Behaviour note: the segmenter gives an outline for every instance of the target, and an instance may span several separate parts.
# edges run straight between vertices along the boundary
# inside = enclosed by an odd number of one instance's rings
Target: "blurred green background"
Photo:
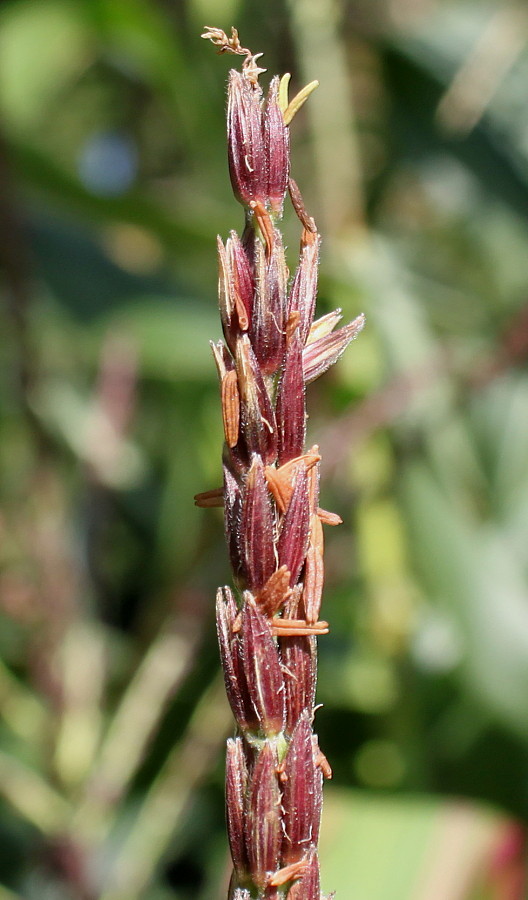
[[[219,675],[213,616],[214,589],[229,579],[220,513],[193,508],[193,493],[219,486],[222,433],[216,378],[207,341],[217,338],[215,234],[242,227],[242,212],[231,196],[225,156],[225,77],[232,63],[199,38],[203,26],[238,27],[245,45],[262,52],[270,73],[291,71],[293,90],[317,77],[321,84],[292,125],[293,172],[324,237],[319,312],[341,307],[347,320],[364,310],[368,326],[335,369],[309,389],[309,442],[319,442],[323,457],[323,505],[343,515],[344,525],[327,533],[327,583],[324,612],[332,633],[321,640],[318,731],[335,776],[327,787],[322,844],[323,888],[347,900],[520,900],[526,896],[524,825],[528,818],[528,195],[528,9],[525,3],[458,0],[30,0],[5,0],[0,5],[0,258],[2,262],[0,417],[0,900],[222,900],[229,871],[223,820],[223,743],[232,726]],[[284,225],[293,267],[297,251],[297,223],[288,211]]]

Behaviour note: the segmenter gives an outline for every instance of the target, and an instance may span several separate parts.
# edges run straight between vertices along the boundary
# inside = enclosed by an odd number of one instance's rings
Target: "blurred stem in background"
[[[364,188],[354,109],[354,98],[347,65],[347,52],[343,37],[344,6],[336,0],[289,0],[288,7],[291,11],[291,26],[300,65],[300,79],[309,84],[316,74],[321,86],[307,111],[309,119],[317,189],[315,200],[322,214],[321,231],[354,238],[354,232],[364,228]]]

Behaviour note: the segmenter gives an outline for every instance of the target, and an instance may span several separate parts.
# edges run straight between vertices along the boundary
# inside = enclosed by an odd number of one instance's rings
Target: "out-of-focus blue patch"
[[[112,132],[94,133],[86,142],[79,156],[78,170],[80,179],[87,189],[96,194],[106,196],[114,196],[124,193],[131,185],[136,177],[138,165],[138,158],[137,149],[132,139],[128,135]]]

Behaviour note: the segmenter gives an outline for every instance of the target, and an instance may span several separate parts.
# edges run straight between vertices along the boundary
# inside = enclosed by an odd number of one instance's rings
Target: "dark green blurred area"
[[[453,0],[63,0],[5,0],[0,6],[0,258],[2,262],[0,350],[0,792],[0,900],[222,900],[230,876],[223,822],[223,743],[232,726],[219,675],[213,616],[214,590],[230,579],[219,511],[195,509],[193,494],[220,485],[222,430],[216,379],[208,343],[221,335],[216,306],[215,237],[243,226],[242,210],[232,198],[225,158],[225,78],[231,63],[198,37],[204,25],[238,28],[245,46],[262,51],[269,73],[291,71],[293,90],[318,77],[320,86],[292,124],[292,170],[323,238],[320,314],[341,306],[348,321],[364,310],[368,326],[337,366],[309,390],[309,443],[319,442],[323,458],[323,506],[341,514],[345,524],[327,531],[325,616],[332,630],[320,643],[318,734],[334,771],[323,824],[323,887],[346,900],[523,900],[525,824],[528,818],[528,186],[528,13],[524,4]],[[287,210],[284,226],[294,267],[298,240],[295,217]]]

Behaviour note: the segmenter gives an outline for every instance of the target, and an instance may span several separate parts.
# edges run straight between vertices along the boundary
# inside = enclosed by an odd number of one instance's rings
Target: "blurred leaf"
[[[110,313],[128,301],[149,293],[162,293],[168,298],[180,291],[166,273],[158,269],[149,275],[129,272],[111,259],[101,238],[88,229],[83,227],[75,220],[71,221],[44,214],[40,211],[33,213],[29,233],[37,270],[51,295],[77,320],[88,323],[99,316]]]
[[[423,158],[440,151],[447,152],[458,158],[475,173],[487,191],[521,215],[525,213],[528,200],[528,181],[525,174],[527,166],[520,161],[516,148],[509,139],[508,132],[495,130],[486,119],[481,122],[464,138],[451,138],[439,130],[434,115],[448,79],[440,80],[434,66],[434,50],[429,46],[420,52],[411,42],[402,42],[387,51],[385,58],[386,74],[393,93],[393,121],[399,149],[409,158]]]
[[[195,110],[194,106],[186,102],[186,95],[192,84],[186,77],[186,62],[178,41],[177,29],[168,27],[167,18],[158,7],[142,0],[85,0],[83,4],[87,15],[97,28],[104,44],[122,66],[140,74],[156,91],[160,91],[174,103],[181,122],[188,127]]]
[[[485,809],[455,802],[447,803],[423,797],[389,799],[350,791],[336,790],[330,787],[326,789],[321,845],[323,885],[336,891],[337,896],[359,897],[363,900],[475,900],[482,895],[473,892],[488,874],[487,866],[491,848],[500,843],[504,835],[506,819]]]
[[[503,535],[490,523],[479,526],[464,518],[447,500],[423,465],[410,465],[402,484],[402,496],[408,510],[411,533],[412,550],[430,594],[457,622],[462,636],[464,652],[463,671],[464,682],[479,704],[484,704],[490,714],[515,732],[526,737],[528,733],[528,696],[525,689],[528,679],[528,609],[526,605],[525,575]]]
[[[57,206],[71,209],[90,221],[103,222],[127,222],[152,231],[167,247],[177,247],[182,256],[188,251],[193,256],[201,247],[210,249],[212,245],[211,236],[212,231],[205,232],[204,228],[179,218],[176,209],[170,217],[162,207],[141,194],[131,192],[123,196],[109,198],[90,193],[77,179],[68,174],[48,156],[29,144],[14,141],[11,150],[14,164],[22,178],[29,186],[41,192]]]
[[[90,37],[83,28],[81,4],[70,0],[27,0],[23,2],[3,4],[0,13],[0,55],[2,59],[2,78],[0,82],[0,102],[10,127],[25,132],[44,116],[47,105],[61,89],[66,81],[79,74],[85,66],[93,47]]]
[[[219,328],[215,306],[209,310],[190,300],[176,303],[157,297],[150,297],[127,304],[120,309],[99,319],[94,330],[95,335],[100,335],[102,330],[114,330],[129,339],[138,351],[141,370],[146,377],[160,378],[170,381],[203,380],[213,383],[215,375],[209,341],[218,338]]]

